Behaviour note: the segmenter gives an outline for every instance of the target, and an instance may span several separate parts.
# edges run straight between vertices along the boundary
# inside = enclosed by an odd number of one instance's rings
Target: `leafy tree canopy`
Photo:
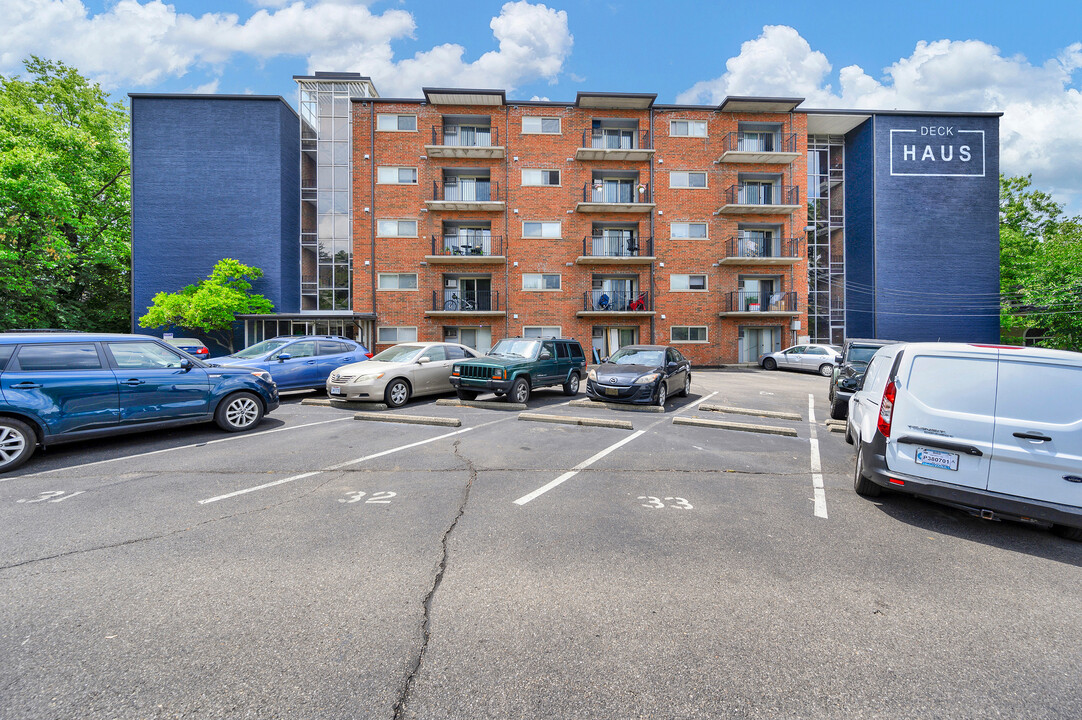
[[[51,327],[80,330],[123,331],[128,328],[130,308],[130,222],[129,119],[123,105],[109,102],[102,89],[65,64],[33,57],[24,63],[28,77],[0,78],[0,328]]]
[[[237,314],[265,314],[273,311],[273,303],[262,295],[249,293],[252,287],[251,281],[263,276],[261,269],[245,265],[234,259],[226,258],[217,262],[209,277],[174,293],[160,292],[154,296],[152,304],[138,322],[141,327],[150,328],[178,326],[200,330],[234,352],[232,327]]]

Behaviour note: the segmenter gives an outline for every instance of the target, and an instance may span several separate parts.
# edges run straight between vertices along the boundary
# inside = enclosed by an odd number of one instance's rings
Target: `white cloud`
[[[1001,170],[1008,175],[1032,173],[1037,187],[1054,193],[1073,215],[1082,212],[1082,179],[1077,170],[1077,158],[1082,156],[1082,91],[1074,78],[1082,65],[1082,43],[1073,44],[1038,66],[1021,56],[1004,56],[998,48],[977,40],[919,42],[910,56],[898,59],[876,79],[856,65],[844,67],[837,74],[838,90],[832,86],[832,67],[824,54],[814,50],[792,27],[766,26],[759,38],[742,44],[740,54],[726,61],[726,72],[714,79],[698,82],[677,97],[679,103],[718,103],[727,95],[767,95],[805,97],[804,107],[961,111],[1003,111],[1001,122]]]
[[[416,26],[411,13],[394,8],[375,15],[365,4],[332,0],[299,1],[255,0],[262,7],[245,20],[232,13],[183,14],[160,0],[121,0],[102,13],[92,15],[81,0],[4,0],[6,21],[0,28],[0,73],[19,73],[21,61],[31,54],[66,61],[110,89],[151,86],[169,77],[181,77],[196,67],[217,72],[234,56],[243,54],[262,59],[284,56],[306,57],[308,70],[356,70],[372,77],[382,95],[419,95],[421,86],[494,87],[512,89],[522,83],[544,78],[554,82],[573,46],[565,12],[524,1],[506,3],[489,24],[499,47],[470,62],[463,60],[467,49],[457,44],[440,45],[402,60],[395,60],[391,42],[411,37]]]

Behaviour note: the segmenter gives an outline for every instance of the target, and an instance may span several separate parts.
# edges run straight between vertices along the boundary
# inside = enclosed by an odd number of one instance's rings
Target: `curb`
[[[520,413],[518,417],[519,421],[531,421],[547,423],[561,424],[633,430],[633,424],[629,421],[588,418],[531,413]]]
[[[763,417],[799,421],[803,419],[800,414],[780,411],[774,411],[732,407],[703,403],[697,408],[701,411],[705,411]]]
[[[792,437],[797,437],[795,429],[770,426],[748,424],[697,418],[673,417],[672,425],[686,425],[764,434],[778,435]]]
[[[528,409],[526,404],[506,402],[502,401],[488,401],[445,399],[438,399],[435,404],[439,406],[458,407],[473,407],[497,410],[508,410],[523,411]]]
[[[301,405],[328,407],[333,407],[342,409],[357,408],[360,403],[345,401],[336,401],[325,398],[306,398],[301,401]],[[366,410],[377,411],[387,410],[388,406],[383,403],[374,403],[372,404],[365,404]]]
[[[613,410],[633,412],[662,413],[666,409],[655,405],[636,405],[617,403],[613,403],[588,399],[579,399],[568,402],[569,407],[580,407],[605,408]]]
[[[400,415],[377,413],[367,413],[363,412],[354,414],[353,420],[386,422],[395,423],[429,425],[452,427],[457,427],[461,426],[461,420],[454,418],[448,418],[424,416]]]
[[[829,431],[833,433],[837,433],[844,434],[847,429],[845,425],[832,425],[828,427]]]

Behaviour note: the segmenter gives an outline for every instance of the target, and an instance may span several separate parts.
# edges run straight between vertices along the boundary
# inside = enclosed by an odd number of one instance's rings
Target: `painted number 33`
[[[651,496],[640,496],[636,499],[648,501],[641,506],[656,509],[662,509],[667,506],[662,500],[657,497]],[[693,509],[693,507],[686,499],[678,497],[665,497],[664,501],[670,501],[669,507],[676,509]]]

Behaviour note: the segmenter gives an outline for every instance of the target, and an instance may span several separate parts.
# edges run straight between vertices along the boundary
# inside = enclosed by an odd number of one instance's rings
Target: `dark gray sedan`
[[[621,348],[588,373],[586,388],[587,395],[594,400],[664,405],[668,397],[674,393],[687,397],[691,384],[691,363],[674,347],[659,345],[630,345]]]

